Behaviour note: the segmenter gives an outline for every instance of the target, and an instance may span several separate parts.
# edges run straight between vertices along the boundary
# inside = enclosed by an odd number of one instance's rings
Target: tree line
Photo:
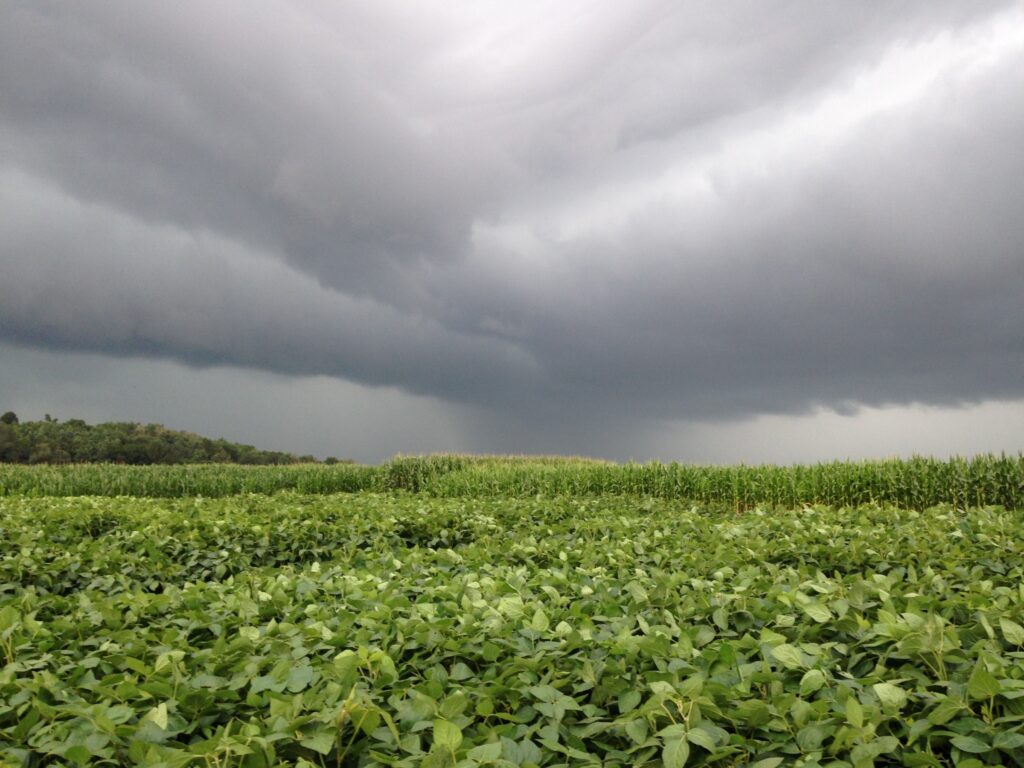
[[[231,463],[255,465],[289,464],[317,461],[313,456],[298,456],[283,452],[261,450],[249,445],[235,443],[222,439],[212,439],[192,433],[168,429],[161,425],[124,422],[111,422],[91,425],[80,419],[72,419],[61,422],[47,415],[43,420],[20,422],[16,414],[9,411],[0,416],[0,462],[37,464],[42,463],[76,463],[97,462],[138,464]],[[337,459],[328,459],[327,463],[335,463]]]

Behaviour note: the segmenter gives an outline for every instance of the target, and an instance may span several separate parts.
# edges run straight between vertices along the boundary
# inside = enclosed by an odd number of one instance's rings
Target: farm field
[[[66,496],[37,478],[70,490],[76,473],[91,471],[114,489],[119,468],[2,469],[5,495],[0,496],[0,765],[271,766],[783,766],[1024,766],[1024,512],[992,503],[992,495],[1021,493],[1020,459],[1003,459],[1009,469],[990,476],[980,505],[958,502],[897,506],[883,499],[842,506],[809,501],[786,507],[736,495],[743,485],[704,501],[638,492],[512,494],[510,482],[533,491],[569,468],[550,461],[532,475],[514,465],[438,467],[413,461],[377,468],[337,468],[369,483],[346,493],[193,493],[165,479],[188,470],[159,467],[129,480],[169,489],[165,494]],[[908,485],[922,495],[946,490],[935,474]],[[848,469],[844,487],[880,494]],[[616,469],[595,463],[587,473]]]
[[[143,466],[101,464],[43,465],[0,464],[0,495],[59,496],[219,497],[242,493],[271,493],[293,491],[315,494],[368,491],[405,491],[429,496],[508,498],[607,495],[640,496],[746,508],[756,505],[797,507],[808,503],[849,507],[872,502],[920,510],[943,502],[959,507],[994,505],[1024,509],[1024,453],[1016,456],[988,455],[945,460],[921,458],[783,466],[698,466],[673,463],[621,464],[585,459],[553,457],[488,457],[457,455],[395,458],[379,466],[310,464],[267,467],[214,464]]]

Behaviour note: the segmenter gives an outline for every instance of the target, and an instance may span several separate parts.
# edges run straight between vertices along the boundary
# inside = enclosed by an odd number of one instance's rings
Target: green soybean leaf
[[[314,672],[311,666],[307,664],[303,664],[292,669],[289,674],[287,679],[286,688],[289,692],[296,693],[305,689],[314,678]]]
[[[833,619],[833,615],[829,608],[822,604],[816,601],[811,602],[800,606],[803,611],[814,620],[819,623],[827,623]]]
[[[451,751],[457,750],[463,741],[463,735],[461,729],[456,725],[448,720],[436,719],[433,724],[433,742]]]
[[[662,753],[662,760],[665,768],[684,768],[690,754],[690,748],[686,738],[672,738],[665,741]]]
[[[906,691],[900,687],[890,683],[878,683],[871,686],[881,702],[884,709],[899,711],[906,705],[908,697]]]
[[[967,707],[963,701],[950,697],[941,700],[938,705],[928,713],[927,718],[928,722],[934,725],[939,725],[947,723],[961,711]]]
[[[802,665],[802,653],[795,647],[785,643],[779,645],[772,649],[773,656],[789,669],[799,669]]]
[[[625,727],[626,733],[635,744],[641,744],[646,741],[649,733],[649,729],[647,721],[643,718],[635,718],[627,723]]]
[[[322,729],[302,739],[300,744],[323,755],[329,754],[333,748],[336,742],[337,732],[326,729]]]
[[[490,743],[479,745],[468,750],[467,757],[480,763],[494,762],[500,758],[502,753],[502,746],[500,742],[490,742]]]
[[[714,752],[717,748],[715,738],[708,732],[700,728],[695,728],[687,732],[686,738],[690,743],[701,747],[710,752]]]
[[[143,720],[149,721],[153,723],[162,730],[167,730],[168,726],[168,710],[166,701],[153,708],[144,716]]]
[[[855,695],[851,695],[846,701],[845,708],[846,719],[849,724],[855,728],[859,728],[863,727],[863,708]]]
[[[630,712],[638,706],[641,700],[641,695],[639,691],[635,690],[628,690],[619,695],[618,700],[618,706],[620,713],[624,714]]]
[[[894,736],[884,736],[857,746],[851,750],[851,757],[856,765],[864,762],[866,763],[881,755],[891,753],[895,751],[899,748],[899,742]]]
[[[824,673],[818,669],[811,669],[806,672],[800,682],[800,696],[807,696],[819,690],[824,686],[826,679]]]
[[[538,608],[533,615],[530,625],[532,629],[542,632],[547,630],[550,625],[550,621],[547,615],[542,608]]]
[[[999,621],[1000,628],[1007,642],[1018,647],[1024,645],[1024,628],[1016,622],[1005,617],[1001,617]]]
[[[1010,753],[1023,754],[1020,750],[1024,750],[1024,734],[1001,731],[995,735],[993,742],[993,747]]]
[[[811,752],[821,749],[824,740],[828,734],[823,727],[815,723],[810,723],[799,730],[796,735],[796,741],[801,750],[805,752]]]
[[[989,699],[999,694],[1002,689],[998,681],[986,668],[983,662],[980,659],[976,664],[968,681],[967,689],[970,696],[975,699]]]
[[[77,765],[88,765],[91,761],[93,756],[90,750],[85,745],[72,745],[63,751],[63,758],[71,761]]]
[[[992,747],[977,737],[966,735],[951,738],[952,745],[961,750],[973,754],[983,754],[991,751]]]

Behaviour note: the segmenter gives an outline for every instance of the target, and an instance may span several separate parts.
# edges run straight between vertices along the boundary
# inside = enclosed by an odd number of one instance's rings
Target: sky
[[[0,5],[0,408],[21,416],[154,422],[269,448],[375,462],[397,453],[448,451],[580,454],[615,459],[756,463],[1024,450],[1024,4],[1018,2],[632,2],[281,2],[75,3],[11,0]]]

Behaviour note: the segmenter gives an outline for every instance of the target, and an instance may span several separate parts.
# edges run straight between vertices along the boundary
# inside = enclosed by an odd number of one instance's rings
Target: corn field
[[[674,463],[618,464],[573,458],[543,457],[481,457],[461,455],[438,455],[421,457],[397,457],[379,466],[313,464],[266,467],[223,465],[146,466],[104,465],[0,466],[0,495],[56,496],[221,497],[244,493],[294,491],[310,494],[348,493],[364,491],[417,493],[438,497],[542,497],[608,495],[643,496],[744,509],[760,506],[792,507],[807,504],[850,506],[877,503],[918,510],[942,503],[959,507],[995,505],[1024,509],[1024,456],[988,455],[944,460],[919,457],[911,459],[784,466],[699,466]]]

